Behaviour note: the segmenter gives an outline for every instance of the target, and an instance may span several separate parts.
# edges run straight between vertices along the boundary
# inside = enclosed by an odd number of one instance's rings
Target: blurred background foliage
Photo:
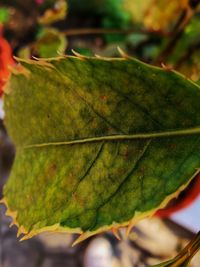
[[[9,75],[9,65],[15,65],[12,55],[25,58],[40,57],[44,58],[60,56],[66,54],[72,54],[72,50],[88,56],[100,55],[106,57],[120,57],[117,47],[121,48],[126,54],[137,58],[152,65],[161,66],[167,69],[175,69],[193,81],[200,84],[200,0],[133,0],[23,0],[0,0],[0,96],[1,98],[4,84]],[[172,245],[168,240],[163,243],[163,233],[169,230],[162,231],[161,237],[157,234],[158,230],[157,222],[153,224],[154,230],[150,229],[151,225],[148,220],[148,225],[140,226],[131,234],[129,239],[120,244],[108,234],[121,258],[120,264],[112,266],[144,266],[162,261],[175,255],[184,246],[186,241],[191,238],[191,234],[185,238],[177,237],[177,229],[170,236],[170,240],[176,239]],[[1,118],[0,121],[0,199],[2,195],[2,187],[8,176],[14,156],[14,148],[7,136]],[[17,242],[15,230],[9,230],[6,225],[5,235],[11,235],[15,249],[11,249],[10,242],[3,252],[8,253],[16,250],[19,255],[23,254],[29,264],[22,265],[27,267],[31,263],[28,256],[23,251],[23,246],[31,247],[26,251],[33,251],[33,244],[38,239],[33,239],[22,245]],[[64,248],[63,261],[69,260],[72,255],[78,255],[77,250],[81,251],[88,244],[86,243],[72,250]],[[54,250],[47,250],[45,257],[55,258]],[[8,257],[17,266],[22,266],[21,262],[17,265],[17,257]],[[44,266],[66,266],[55,263]],[[81,266],[79,263],[72,265],[67,262],[67,266]],[[159,220],[158,225],[162,224],[161,220],[153,218],[153,220]],[[7,218],[4,218],[5,224],[8,225]],[[78,263],[80,257],[74,256]],[[192,266],[198,266],[200,260],[196,260],[197,264]],[[0,108],[0,117],[4,115]],[[160,238],[162,241],[158,242],[155,238]],[[58,239],[52,238],[54,243]],[[42,264],[30,266],[43,266]],[[60,253],[57,258],[62,258]],[[33,262],[37,257],[33,256]],[[127,249],[128,244],[131,250]],[[0,107],[2,103],[0,98]],[[171,228],[175,229],[173,224]],[[155,251],[151,250],[155,247]]]
[[[51,0],[1,0],[0,5],[0,22],[4,30],[4,35],[10,43],[15,55],[22,57],[52,57],[67,53],[70,54],[72,48],[78,52],[87,55],[92,55],[97,54],[108,57],[119,56],[115,47],[119,46],[129,55],[133,56],[151,64],[158,65],[164,64],[179,71],[196,82],[199,82],[199,58],[200,36],[199,32],[200,26],[200,9],[198,0],[176,0],[172,1],[164,0],[148,0],[144,1],[138,0],[67,0],[59,0],[55,1]]]

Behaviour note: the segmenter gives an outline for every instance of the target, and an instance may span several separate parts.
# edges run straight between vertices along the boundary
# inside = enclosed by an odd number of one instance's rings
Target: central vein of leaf
[[[141,139],[160,138],[174,137],[177,136],[184,136],[191,135],[200,134],[200,127],[196,127],[198,128],[193,128],[181,130],[163,132],[155,133],[143,133],[128,135],[117,135],[93,137],[67,141],[55,142],[51,142],[36,144],[32,144],[24,146],[22,147],[28,149],[29,148],[40,147],[51,146],[68,145],[79,144],[95,142],[108,141],[117,141],[122,140],[122,141],[126,140]]]

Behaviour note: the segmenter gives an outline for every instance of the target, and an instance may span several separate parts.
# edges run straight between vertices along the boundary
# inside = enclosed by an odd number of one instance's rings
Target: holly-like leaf
[[[22,58],[31,58],[31,54],[32,55],[43,58],[55,57],[59,54],[64,54],[65,50],[67,46],[67,41],[64,35],[55,29],[53,28],[44,28],[41,32],[36,42],[29,46],[22,47],[19,51],[18,55]]]
[[[163,207],[182,190],[186,187],[194,176],[199,172],[200,162],[200,87],[175,72],[150,66],[125,55],[120,59],[89,58],[78,55],[78,57],[64,57],[39,61],[23,60],[18,68],[14,70],[7,87],[5,98],[6,124],[9,134],[16,146],[16,157],[10,178],[4,189],[4,201],[8,208],[7,214],[12,216],[15,224],[19,225],[19,233],[25,233],[24,240],[44,231],[63,231],[81,234],[78,242],[94,234],[107,230],[129,225],[128,229],[141,218],[154,214],[156,210]]]

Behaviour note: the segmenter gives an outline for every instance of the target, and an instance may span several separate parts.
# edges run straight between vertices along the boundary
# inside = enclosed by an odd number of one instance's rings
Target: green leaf
[[[33,53],[35,53],[41,57],[47,58],[50,57],[54,57],[58,56],[58,52],[60,54],[64,54],[67,45],[67,41],[64,35],[55,29],[53,28],[44,28],[40,35],[38,39],[35,43],[33,49]]]
[[[12,216],[19,229],[19,233],[25,233],[25,239],[44,231],[64,231],[82,234],[77,242],[97,233],[107,230],[129,225],[128,229],[141,218],[154,214],[156,210],[163,207],[184,188],[199,171],[200,163],[200,87],[174,72],[150,66],[125,55],[120,59],[91,58],[78,55],[78,57],[62,57],[44,61],[20,60],[21,66],[14,70],[7,87],[4,102],[6,117],[5,122],[9,134],[16,146],[16,158],[9,180],[4,189],[4,201],[8,208],[7,214]]]
[[[54,28],[43,28],[38,37],[36,41],[32,44],[28,46],[23,47],[19,50],[18,55],[21,58],[27,59],[32,57],[30,56],[34,56],[42,58],[46,58],[55,57],[59,55],[64,54],[67,46],[67,40],[65,36]]]
[[[7,22],[9,19],[9,10],[7,8],[1,7],[0,8],[0,24],[3,23],[1,24],[7,23]]]

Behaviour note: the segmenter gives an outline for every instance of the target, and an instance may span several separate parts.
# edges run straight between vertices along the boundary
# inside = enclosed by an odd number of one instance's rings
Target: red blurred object
[[[176,212],[177,212],[189,206],[200,194],[200,174],[198,174],[186,189],[182,192],[180,194],[178,198],[171,201],[169,203],[165,208],[157,211],[156,215],[160,217],[165,218],[169,217]]]
[[[2,96],[3,92],[3,86],[5,85],[6,81],[8,78],[10,73],[9,66],[14,64],[14,60],[12,56],[12,50],[9,44],[6,39],[4,39],[2,32],[3,32],[3,28],[1,24],[0,27],[0,97]]]
[[[44,0],[35,0],[36,4],[40,5],[43,4]]]

